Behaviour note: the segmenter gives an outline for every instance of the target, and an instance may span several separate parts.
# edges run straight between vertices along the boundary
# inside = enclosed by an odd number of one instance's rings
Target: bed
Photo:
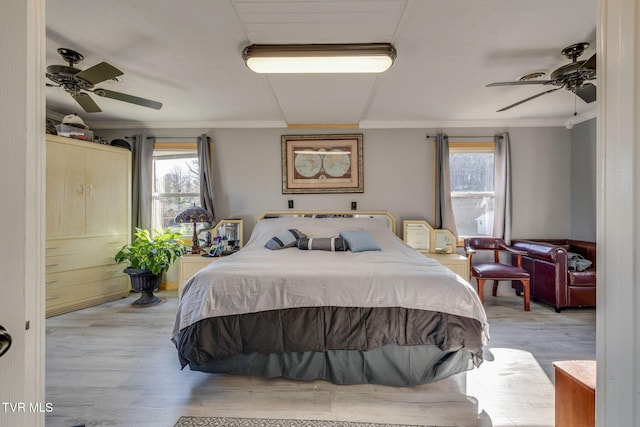
[[[436,261],[417,253],[394,234],[395,220],[389,213],[357,214],[270,215],[266,212],[256,224],[247,244],[237,253],[219,259],[197,273],[185,283],[177,311],[172,340],[176,347],[181,367],[204,372],[282,377],[300,380],[326,380],[336,384],[380,384],[396,386],[410,386],[434,382],[479,366],[482,362],[482,347],[487,344],[489,336],[486,315],[475,291],[467,282]],[[379,250],[350,251],[302,250],[295,246],[271,251],[264,245],[288,230],[296,230],[317,242],[349,231],[368,235]]]

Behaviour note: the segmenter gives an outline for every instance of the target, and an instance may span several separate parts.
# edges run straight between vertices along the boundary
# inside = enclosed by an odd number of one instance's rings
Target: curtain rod
[[[459,139],[468,138],[494,138],[496,137],[501,138],[504,136],[500,135],[492,135],[472,136],[452,136],[444,134],[449,138]],[[432,138],[436,138],[436,136],[432,136],[428,135],[425,137],[428,139]]]

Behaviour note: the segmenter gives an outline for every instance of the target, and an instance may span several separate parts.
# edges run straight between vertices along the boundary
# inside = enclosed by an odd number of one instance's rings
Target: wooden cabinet
[[[119,248],[130,241],[131,157],[129,150],[55,136],[47,135],[46,186],[46,316],[60,314],[126,296],[129,291],[129,279],[122,271],[124,267],[115,264],[113,257]]]
[[[130,178],[131,160],[130,153],[125,149],[84,142],[77,143],[73,139],[47,136],[47,197],[46,201],[47,217],[47,238],[128,233],[129,216],[130,194]]]
[[[214,257],[205,257],[195,254],[183,255],[179,260],[178,294],[181,296],[183,286],[187,280],[197,272],[220,258]]]
[[[432,253],[424,251],[419,251],[424,255],[434,259],[460,276],[467,281],[469,281],[470,268],[469,263],[469,259],[463,255],[455,254],[444,254]]]
[[[596,360],[570,360],[568,361],[559,361],[553,363],[555,374],[555,427],[595,427],[596,375]]]
[[[403,240],[410,246],[426,256],[434,259],[460,276],[469,282],[470,276],[470,270],[469,259],[465,256],[455,253],[456,241],[455,237],[449,230],[443,229],[435,229],[427,222],[423,220],[405,220],[403,223]]]
[[[211,263],[221,258],[219,257],[207,257],[197,254],[189,254],[183,256],[179,259],[178,288],[178,293],[181,297],[182,288],[186,281],[197,272]],[[243,220],[239,219],[223,219],[216,224],[211,230],[214,237],[219,236],[224,237],[227,242],[236,250],[242,249],[243,243]]]

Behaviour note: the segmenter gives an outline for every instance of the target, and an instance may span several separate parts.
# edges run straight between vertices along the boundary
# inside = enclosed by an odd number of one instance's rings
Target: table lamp
[[[197,223],[213,222],[213,218],[208,211],[201,207],[193,205],[177,215],[175,219],[176,223],[193,223],[193,230],[192,247],[190,253],[195,254],[200,254],[200,249],[198,244]]]

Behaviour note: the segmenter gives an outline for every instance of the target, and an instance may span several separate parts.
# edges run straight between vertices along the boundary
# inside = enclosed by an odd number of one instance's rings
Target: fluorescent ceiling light
[[[378,73],[383,72],[390,68],[396,56],[396,51],[392,44],[385,43],[372,43],[368,44],[299,44],[277,45],[251,45],[244,48],[242,55],[247,66],[253,71],[259,73]]]

